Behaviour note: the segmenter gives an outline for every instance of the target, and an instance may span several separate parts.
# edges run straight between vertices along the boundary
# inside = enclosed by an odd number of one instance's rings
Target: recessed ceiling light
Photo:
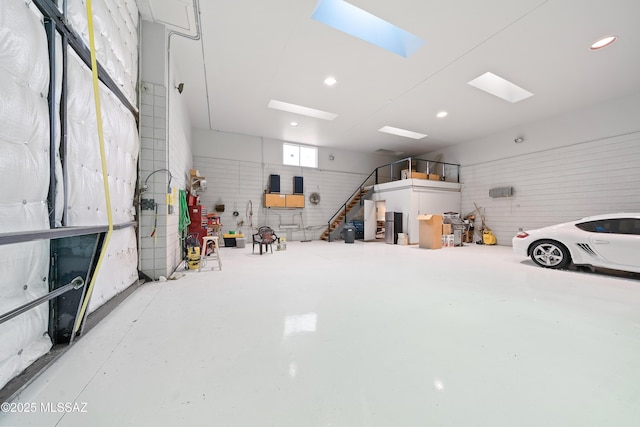
[[[378,131],[414,139],[422,139],[428,135],[424,134],[403,129],[389,126],[385,126],[377,130]]]
[[[289,123],[291,125],[289,126],[296,127],[299,125],[297,122],[294,121]]]
[[[490,72],[488,72],[468,82],[468,84],[512,103],[518,102],[532,96],[532,93],[512,83],[505,79]]]
[[[332,86],[336,84],[337,82],[337,80],[333,77],[327,77],[324,81],[325,85],[330,86]]]
[[[594,43],[590,46],[590,50],[597,50],[605,47],[610,45],[616,41],[617,40],[617,36],[613,35],[614,36],[609,36],[599,40]]]
[[[322,119],[327,120],[333,120],[338,116],[336,114],[315,109],[298,105],[275,100],[271,99],[268,105],[269,108],[285,111],[293,113]]]
[[[448,114],[449,113],[445,111],[442,111],[438,112],[436,116],[438,117],[436,118],[443,118],[447,116]]]

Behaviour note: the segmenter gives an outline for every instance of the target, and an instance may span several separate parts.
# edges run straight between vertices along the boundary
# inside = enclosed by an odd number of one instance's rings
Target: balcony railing
[[[460,177],[460,165],[423,159],[408,157],[383,166],[377,167],[355,190],[348,198],[342,206],[332,215],[327,224],[327,241],[331,241],[332,237],[332,233],[340,231],[346,221],[348,223],[349,212],[353,206],[353,202],[356,198],[359,205],[363,204],[364,195],[366,190],[374,185],[410,178],[416,178],[459,183]]]

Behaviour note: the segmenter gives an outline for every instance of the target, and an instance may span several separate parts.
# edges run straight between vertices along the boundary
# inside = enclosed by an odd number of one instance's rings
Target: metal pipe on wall
[[[199,0],[193,0],[194,17],[196,25],[196,34],[193,35],[172,30],[168,32],[167,37],[167,115],[167,121],[166,128],[167,132],[166,136],[167,146],[167,169],[170,169],[170,117],[169,119],[171,101],[170,90],[170,86],[172,86],[171,77],[171,40],[174,35],[196,41],[201,40],[200,14]],[[207,85],[206,70],[205,68],[205,85]],[[208,90],[207,88],[207,103],[209,108]],[[203,65],[204,63],[204,50],[203,52]]]

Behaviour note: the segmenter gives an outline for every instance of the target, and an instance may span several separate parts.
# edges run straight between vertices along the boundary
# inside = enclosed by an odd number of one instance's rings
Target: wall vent
[[[498,187],[489,190],[489,196],[492,198],[507,197],[511,197],[513,194],[513,187]]]
[[[404,153],[400,151],[396,151],[380,148],[382,149],[377,149],[375,152],[378,154],[394,156],[398,156],[404,154]]]

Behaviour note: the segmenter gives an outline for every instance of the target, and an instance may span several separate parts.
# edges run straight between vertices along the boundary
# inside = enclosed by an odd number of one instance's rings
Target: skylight
[[[298,105],[275,100],[271,99],[268,105],[269,109],[270,108],[298,114],[312,117],[327,120],[333,120],[338,116],[336,114],[315,109]]]
[[[416,52],[425,42],[418,37],[378,17],[343,0],[319,0],[312,15],[312,19],[343,32],[406,58]]]
[[[391,134],[405,137],[415,139],[422,139],[428,135],[424,134],[403,129],[389,126],[385,126],[377,130],[378,131]]]
[[[468,84],[512,103],[514,103],[526,99],[534,94],[490,72],[487,72],[482,75],[468,82]]]

